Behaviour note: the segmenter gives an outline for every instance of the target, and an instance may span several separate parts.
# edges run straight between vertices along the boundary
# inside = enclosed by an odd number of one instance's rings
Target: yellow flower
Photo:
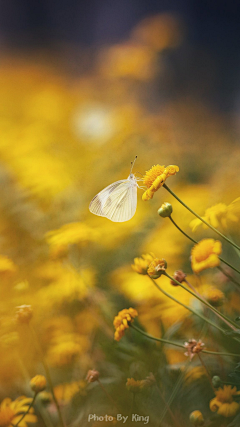
[[[220,290],[216,288],[211,288],[204,292],[204,296],[207,301],[212,305],[216,307],[218,307],[222,305],[225,299],[225,297],[224,293]]]
[[[227,221],[238,222],[239,216],[239,204],[240,198],[236,198],[231,204],[227,206],[227,205],[223,203],[219,203],[207,209],[206,210],[204,215],[202,218],[211,225],[216,228],[220,226],[227,229]],[[207,226],[200,219],[196,218],[190,222],[190,226],[194,232],[201,224],[205,229]]]
[[[79,223],[75,222],[76,223],[71,223],[63,225],[60,229],[50,231],[46,235],[46,240],[50,247],[50,252],[53,258],[65,255],[67,252],[69,245],[74,244],[80,243],[83,245],[90,241],[96,241],[99,237],[99,233],[95,230],[83,223]]]
[[[136,380],[132,378],[128,378],[127,380],[126,387],[130,392],[135,393],[141,392],[143,388],[144,384],[144,380]]]
[[[0,427],[11,427],[16,424],[22,417],[23,413],[27,412],[28,408],[32,401],[32,398],[27,398],[24,396],[22,396],[13,401],[9,398],[5,398],[0,405]],[[20,427],[27,427],[27,422],[33,423],[37,422],[37,417],[33,413],[34,411],[32,407],[28,414],[24,418],[18,425]]]
[[[114,335],[114,339],[119,342],[122,337],[123,337],[125,329],[129,329],[129,324],[132,323],[135,317],[138,316],[138,312],[134,309],[132,308],[128,308],[130,309],[125,309],[121,310],[115,318],[113,324],[116,330]]]
[[[205,269],[209,268],[213,268],[219,265],[220,261],[218,256],[221,252],[222,248],[221,242],[213,239],[203,239],[197,244],[193,248],[191,252],[191,258],[192,270],[196,273],[198,273]]]
[[[30,384],[31,389],[36,393],[38,393],[44,390],[45,390],[47,382],[46,383],[46,378],[42,375],[37,375],[31,379]]]
[[[17,269],[15,265],[12,260],[5,256],[1,255],[0,256],[0,275],[4,277],[7,277],[11,276],[15,273]]]
[[[144,254],[140,257],[138,258],[134,258],[134,264],[131,265],[132,269],[139,274],[146,275],[148,274],[147,271],[150,264],[154,259],[155,257],[156,256],[152,253],[148,254]]]
[[[224,385],[224,388],[219,388],[216,392],[215,390],[216,397],[211,400],[210,403],[210,408],[212,412],[216,412],[226,418],[231,417],[236,415],[239,409],[239,405],[238,403],[234,401],[233,396],[236,396],[240,394],[240,391],[237,391],[237,388],[235,387],[232,388],[230,385]]]
[[[163,259],[159,259],[155,258],[150,264],[148,269],[147,272],[149,276],[153,279],[156,279],[160,277],[165,271],[167,267],[167,262]]]
[[[53,344],[50,348],[47,355],[48,363],[52,366],[62,367],[71,364],[75,362],[77,358],[79,358],[81,354],[88,349],[89,343],[88,338],[74,333],[70,334],[63,334],[53,340]]]
[[[67,403],[72,399],[72,397],[78,393],[82,396],[86,395],[86,390],[85,392],[86,385],[86,381],[82,380],[78,381],[76,381],[69,383],[60,384],[55,387],[54,388],[54,393],[57,399],[58,400],[62,402]]]
[[[143,177],[143,181],[144,185],[146,185],[148,189],[145,191],[142,197],[143,200],[146,201],[152,198],[155,192],[164,184],[166,180],[169,176],[174,175],[179,171],[179,167],[174,165],[170,165],[166,167],[165,166],[155,165],[150,170],[146,172],[145,176]]]

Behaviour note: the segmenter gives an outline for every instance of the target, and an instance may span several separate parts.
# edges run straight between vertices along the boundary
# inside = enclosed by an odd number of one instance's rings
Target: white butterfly
[[[133,166],[137,157],[137,155],[131,167],[130,174],[127,179],[117,181],[112,184],[108,186],[96,195],[92,200],[89,205],[89,209],[93,214],[107,218],[114,222],[124,222],[130,220],[134,215],[136,211],[137,205],[137,189],[140,186],[136,183],[142,179],[136,177],[132,172]]]

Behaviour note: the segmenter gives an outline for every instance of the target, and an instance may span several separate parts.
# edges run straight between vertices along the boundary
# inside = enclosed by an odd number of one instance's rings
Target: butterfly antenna
[[[137,155],[136,155],[134,161],[132,162],[131,163],[130,175],[132,173],[133,167],[137,158]]]

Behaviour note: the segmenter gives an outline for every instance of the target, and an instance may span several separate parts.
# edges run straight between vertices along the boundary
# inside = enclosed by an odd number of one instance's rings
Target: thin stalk
[[[61,412],[60,407],[55,395],[54,390],[53,384],[51,378],[50,372],[47,364],[44,357],[42,349],[39,343],[34,329],[30,323],[29,323],[28,327],[29,326],[34,344],[36,349],[39,353],[41,356],[42,363],[44,367],[46,375],[49,385],[53,399],[55,403],[60,421],[62,427],[65,427],[65,425]]]
[[[213,391],[214,392],[215,392],[215,388],[214,388],[212,383],[212,379],[205,364],[202,359],[199,353],[198,352],[198,357],[205,371],[210,384]]]
[[[154,279],[151,279],[154,285],[165,295],[180,305],[181,305],[194,314],[212,326],[219,330],[223,333],[225,334],[225,330],[220,327],[204,316],[197,312],[195,310],[181,302],[170,294],[168,293],[159,286]]]
[[[168,407],[170,407],[181,386],[183,380],[190,362],[189,361],[185,368],[181,373],[176,383],[175,388],[174,388],[170,397],[167,403],[167,405],[163,411],[162,415],[160,419],[160,426],[168,410]]]
[[[13,425],[13,427],[17,427],[20,423],[25,417],[29,412],[30,410],[33,406],[36,399],[37,394],[36,392],[32,400],[32,401],[27,410],[22,416],[17,423]]]
[[[102,384],[98,378],[97,381],[101,388],[104,392],[108,398],[115,407],[118,411],[118,408],[115,402],[109,394]]]
[[[169,279],[174,281],[177,284],[187,291],[189,293],[196,297],[196,298],[204,304],[209,308],[216,314],[220,315],[222,317],[222,321],[224,319],[229,323],[230,323],[237,329],[238,329],[238,325],[230,319],[229,319],[224,315],[221,313],[214,307],[206,301],[185,286],[172,277],[165,271],[163,274],[169,278]]]
[[[198,241],[197,241],[190,236],[180,228],[170,215],[169,218],[176,228],[186,237],[193,242],[193,243],[198,244]],[[236,284],[240,287],[240,283],[239,283],[231,276],[227,273],[222,268],[218,266],[217,268],[221,271],[230,279]],[[222,262],[231,268],[235,271],[240,274],[240,272],[237,268],[233,266],[221,257],[219,256],[220,261]]]
[[[184,344],[180,344],[176,342],[172,341],[162,338],[158,338],[153,336],[149,334],[137,327],[132,323],[130,326],[132,328],[143,335],[152,340],[163,343],[171,345],[185,349],[185,348]],[[239,358],[240,354],[227,353],[223,352],[219,352],[206,350],[203,350],[200,352],[212,355],[226,356]]]
[[[196,213],[189,207],[165,184],[163,184],[163,187],[174,197],[188,210],[199,219],[216,233],[233,246],[239,250],[240,250],[240,247],[233,242],[228,238],[220,232],[214,227],[206,221]]]
[[[179,427],[179,425],[171,409],[168,404],[168,403],[165,399],[165,398],[158,385],[157,386],[158,393],[162,400],[175,426],[175,427]]]

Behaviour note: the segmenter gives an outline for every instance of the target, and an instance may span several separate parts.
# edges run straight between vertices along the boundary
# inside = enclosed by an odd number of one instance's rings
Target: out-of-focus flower
[[[239,218],[240,210],[240,198],[237,198],[229,205],[222,203],[217,204],[207,209],[206,210],[204,215],[202,218],[216,228],[220,227],[227,228],[228,221],[233,222],[238,222]],[[200,225],[207,229],[207,225],[203,223],[200,219],[196,218],[190,222],[190,226],[194,232]]]
[[[22,305],[17,307],[16,308],[16,318],[17,322],[22,323],[30,323],[28,322],[32,319],[33,313],[33,311],[31,305]]]
[[[167,264],[166,260],[162,259],[159,259],[155,258],[150,264],[148,269],[147,272],[150,277],[150,278],[155,279],[159,278],[166,270],[167,266]]]
[[[33,392],[38,393],[44,390],[45,390],[47,384],[46,379],[43,375],[37,375],[31,379],[30,382],[30,386]]]
[[[98,381],[99,377],[99,372],[96,370],[89,370],[87,374],[86,380],[90,383],[91,382],[93,382]]]
[[[56,399],[62,403],[68,403],[72,398],[72,397],[78,393],[82,396],[86,396],[86,381],[82,380],[78,381],[76,381],[69,383],[60,384],[55,387],[54,388],[54,392]]]
[[[17,269],[16,265],[15,265],[11,259],[5,256],[1,255],[0,256],[0,276],[3,278],[7,277],[6,278],[10,277],[16,273]]]
[[[166,202],[165,201],[159,209],[158,208],[158,213],[161,217],[166,218],[166,217],[170,217],[173,211],[172,206],[170,203]]]
[[[209,405],[212,412],[216,412],[226,418],[235,416],[239,410],[239,405],[240,404],[235,401],[234,400],[234,396],[236,396],[240,395],[240,391],[239,390],[238,392],[236,387],[231,387],[231,385],[224,385],[223,388],[219,388],[216,392],[215,390],[216,397],[211,400]]]
[[[190,415],[189,418],[189,419],[192,425],[196,427],[201,426],[204,424],[204,419],[202,413],[198,410],[193,411]]]
[[[143,381],[145,380],[136,380],[132,378],[128,378],[127,380],[126,387],[130,392],[134,393],[138,393],[142,391],[143,387]]]
[[[153,374],[154,373],[150,373],[146,378],[147,379],[142,380],[142,388],[144,389],[152,386],[156,384],[156,379]]]
[[[177,18],[173,15],[166,13],[148,17],[141,21],[134,29],[132,33],[132,37],[136,40],[148,46],[157,51],[161,51],[167,48],[173,48],[179,45],[182,39],[180,24]]]
[[[52,283],[45,287],[41,288],[37,294],[37,298],[43,302],[46,310],[46,307],[51,307],[53,303],[57,306],[59,306],[62,304],[70,303],[75,299],[81,300],[87,295],[89,290],[94,286],[95,281],[95,277],[93,269],[89,270],[82,269],[80,274],[74,269],[68,268],[62,268],[62,274]]]
[[[144,185],[146,185],[148,189],[143,193],[142,200],[146,201],[152,198],[154,194],[165,182],[168,177],[174,175],[179,171],[179,167],[174,165],[166,166],[168,167],[158,165],[154,165],[150,170],[146,172],[145,176],[143,177],[143,181]]]
[[[191,339],[187,342],[185,342],[184,346],[187,350],[188,351],[184,353],[185,355],[190,357],[190,359],[191,361],[194,356],[194,355],[200,353],[203,349],[205,345],[200,339],[198,342],[194,339]]]
[[[18,333],[13,331],[14,332],[11,332],[1,335],[1,343],[2,347],[7,348],[12,348],[19,344],[19,335]]]
[[[32,398],[27,398],[24,396],[22,396],[17,398],[17,399],[13,401],[9,398],[5,398],[0,405],[0,427],[11,427],[16,424],[22,417],[23,413],[27,412],[28,408],[32,401]],[[24,418],[18,425],[20,427],[26,427],[27,423],[37,423],[37,417],[33,414],[34,410],[35,409],[31,408],[28,414]]]
[[[114,319],[113,326],[114,324],[115,330],[114,338],[116,341],[120,341],[124,334],[124,331],[129,328],[129,324],[131,324],[138,315],[138,312],[134,309],[130,307],[129,309],[124,309],[118,312],[118,314]]]
[[[182,271],[181,270],[177,270],[177,272],[176,270],[173,276],[174,279],[181,283],[184,282],[187,275]],[[179,286],[174,280],[170,280],[171,285],[175,286]]]
[[[154,76],[157,65],[157,58],[155,52],[148,47],[136,43],[129,42],[113,46],[103,52],[100,59],[101,63],[100,65],[103,73],[109,77],[118,78],[126,77],[141,80],[148,80]]]
[[[132,269],[139,274],[146,275],[148,274],[147,271],[150,264],[155,258],[155,255],[152,253],[148,254],[144,254],[140,257],[138,258],[134,258],[134,264],[131,265]]]
[[[60,257],[66,254],[68,249],[69,245],[80,243],[84,245],[88,242],[98,240],[99,236],[99,232],[91,228],[83,223],[78,222],[66,224],[59,229],[48,232],[46,236],[46,240],[50,247],[50,252],[53,257]]]
[[[219,265],[220,261],[218,255],[220,255],[222,250],[222,246],[220,241],[216,241],[213,239],[203,239],[197,244],[193,248],[191,252],[191,258],[192,270],[196,273],[198,273],[205,269],[209,268],[213,268]]]
[[[66,366],[70,364],[75,362],[77,358],[79,358],[82,352],[86,351],[88,348],[89,342],[87,337],[82,336],[72,333],[74,334],[63,334],[57,337],[56,337],[48,351],[47,356],[48,363],[53,366],[60,367]]]
[[[224,293],[220,290],[216,288],[211,288],[207,290],[206,290],[203,295],[208,302],[213,306],[217,307],[221,306],[224,302],[225,301],[225,297]]]

